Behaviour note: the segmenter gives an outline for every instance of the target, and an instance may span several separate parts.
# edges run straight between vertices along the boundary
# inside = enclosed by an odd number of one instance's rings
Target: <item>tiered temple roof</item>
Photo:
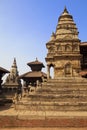
[[[38,80],[41,82],[42,82],[42,78],[46,78],[47,76],[44,72],[40,71],[42,70],[43,67],[44,69],[44,66],[42,62],[38,61],[37,57],[36,60],[28,63],[27,64],[31,69],[32,70],[20,76],[21,80],[22,78],[23,80],[29,82],[26,84],[32,83],[32,84],[36,83],[37,79]]]

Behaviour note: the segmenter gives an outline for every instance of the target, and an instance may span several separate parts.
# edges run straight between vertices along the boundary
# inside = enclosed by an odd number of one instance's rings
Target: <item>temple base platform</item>
[[[65,78],[61,77],[63,78],[54,79],[50,79],[45,83],[43,85],[36,88],[34,93],[32,93],[30,92],[27,96],[23,97],[19,101],[15,103],[15,109],[18,110],[41,111],[56,111],[54,112],[61,111],[87,111],[87,79],[79,77],[76,78],[72,77]]]

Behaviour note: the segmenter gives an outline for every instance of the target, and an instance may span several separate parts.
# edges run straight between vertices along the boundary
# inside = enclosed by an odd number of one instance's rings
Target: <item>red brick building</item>
[[[80,74],[84,77],[87,78],[87,42],[81,42],[80,47],[80,52],[82,55],[81,66],[81,70]]]

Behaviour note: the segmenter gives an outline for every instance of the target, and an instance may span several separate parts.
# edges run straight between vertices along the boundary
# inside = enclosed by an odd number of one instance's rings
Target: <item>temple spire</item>
[[[16,59],[15,57],[14,59],[12,67],[14,68],[17,68]]]
[[[6,79],[4,86],[5,84],[5,86],[9,84],[9,86],[14,87],[12,86],[14,83],[14,86],[19,86],[20,84],[20,80],[18,79],[18,75],[19,76],[16,62],[16,58],[14,58],[13,63],[11,67],[10,72]]]
[[[66,7],[66,5],[63,12],[64,13],[68,13],[68,11]]]

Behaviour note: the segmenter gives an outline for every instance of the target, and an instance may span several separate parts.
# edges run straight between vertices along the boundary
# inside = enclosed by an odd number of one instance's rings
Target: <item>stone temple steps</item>
[[[69,103],[76,102],[87,102],[87,95],[82,96],[84,95],[72,95],[74,94],[70,95],[66,95],[60,94],[62,95],[54,95],[56,96],[48,95],[49,96],[44,95],[43,97],[43,95],[39,95],[35,96],[37,95],[30,96],[27,100],[29,103],[32,99],[32,101],[36,101],[37,103],[37,101],[41,102],[45,101],[46,102],[71,102]]]
[[[75,78],[77,79],[71,78],[64,78],[60,79],[62,78],[59,79],[49,80],[40,87],[37,88],[35,93],[33,94],[29,94],[29,96],[25,98],[21,98],[23,99],[19,101],[16,106],[16,109],[22,109],[40,111],[47,111],[49,110],[54,111],[58,111],[62,110],[67,111],[74,111],[72,110],[79,111],[87,111],[87,79],[81,78]]]
[[[87,102],[81,102],[83,103],[77,102],[57,102],[59,101],[55,102],[50,101],[52,102],[44,102],[46,101],[40,102],[41,101],[38,102],[34,101],[36,102],[31,101],[33,102],[21,102],[16,106],[16,110],[22,110],[37,111],[87,111]]]
[[[64,87],[67,86],[65,87],[75,86],[75,85],[79,86],[83,85],[83,86],[87,85],[87,79],[79,77],[77,78],[78,77],[74,78],[70,77],[72,78],[66,78],[68,77],[64,78],[52,79],[50,79],[47,81],[47,85],[50,86],[50,85],[53,86],[55,85],[56,88],[56,86],[59,87],[57,86],[61,87],[59,86]]]

